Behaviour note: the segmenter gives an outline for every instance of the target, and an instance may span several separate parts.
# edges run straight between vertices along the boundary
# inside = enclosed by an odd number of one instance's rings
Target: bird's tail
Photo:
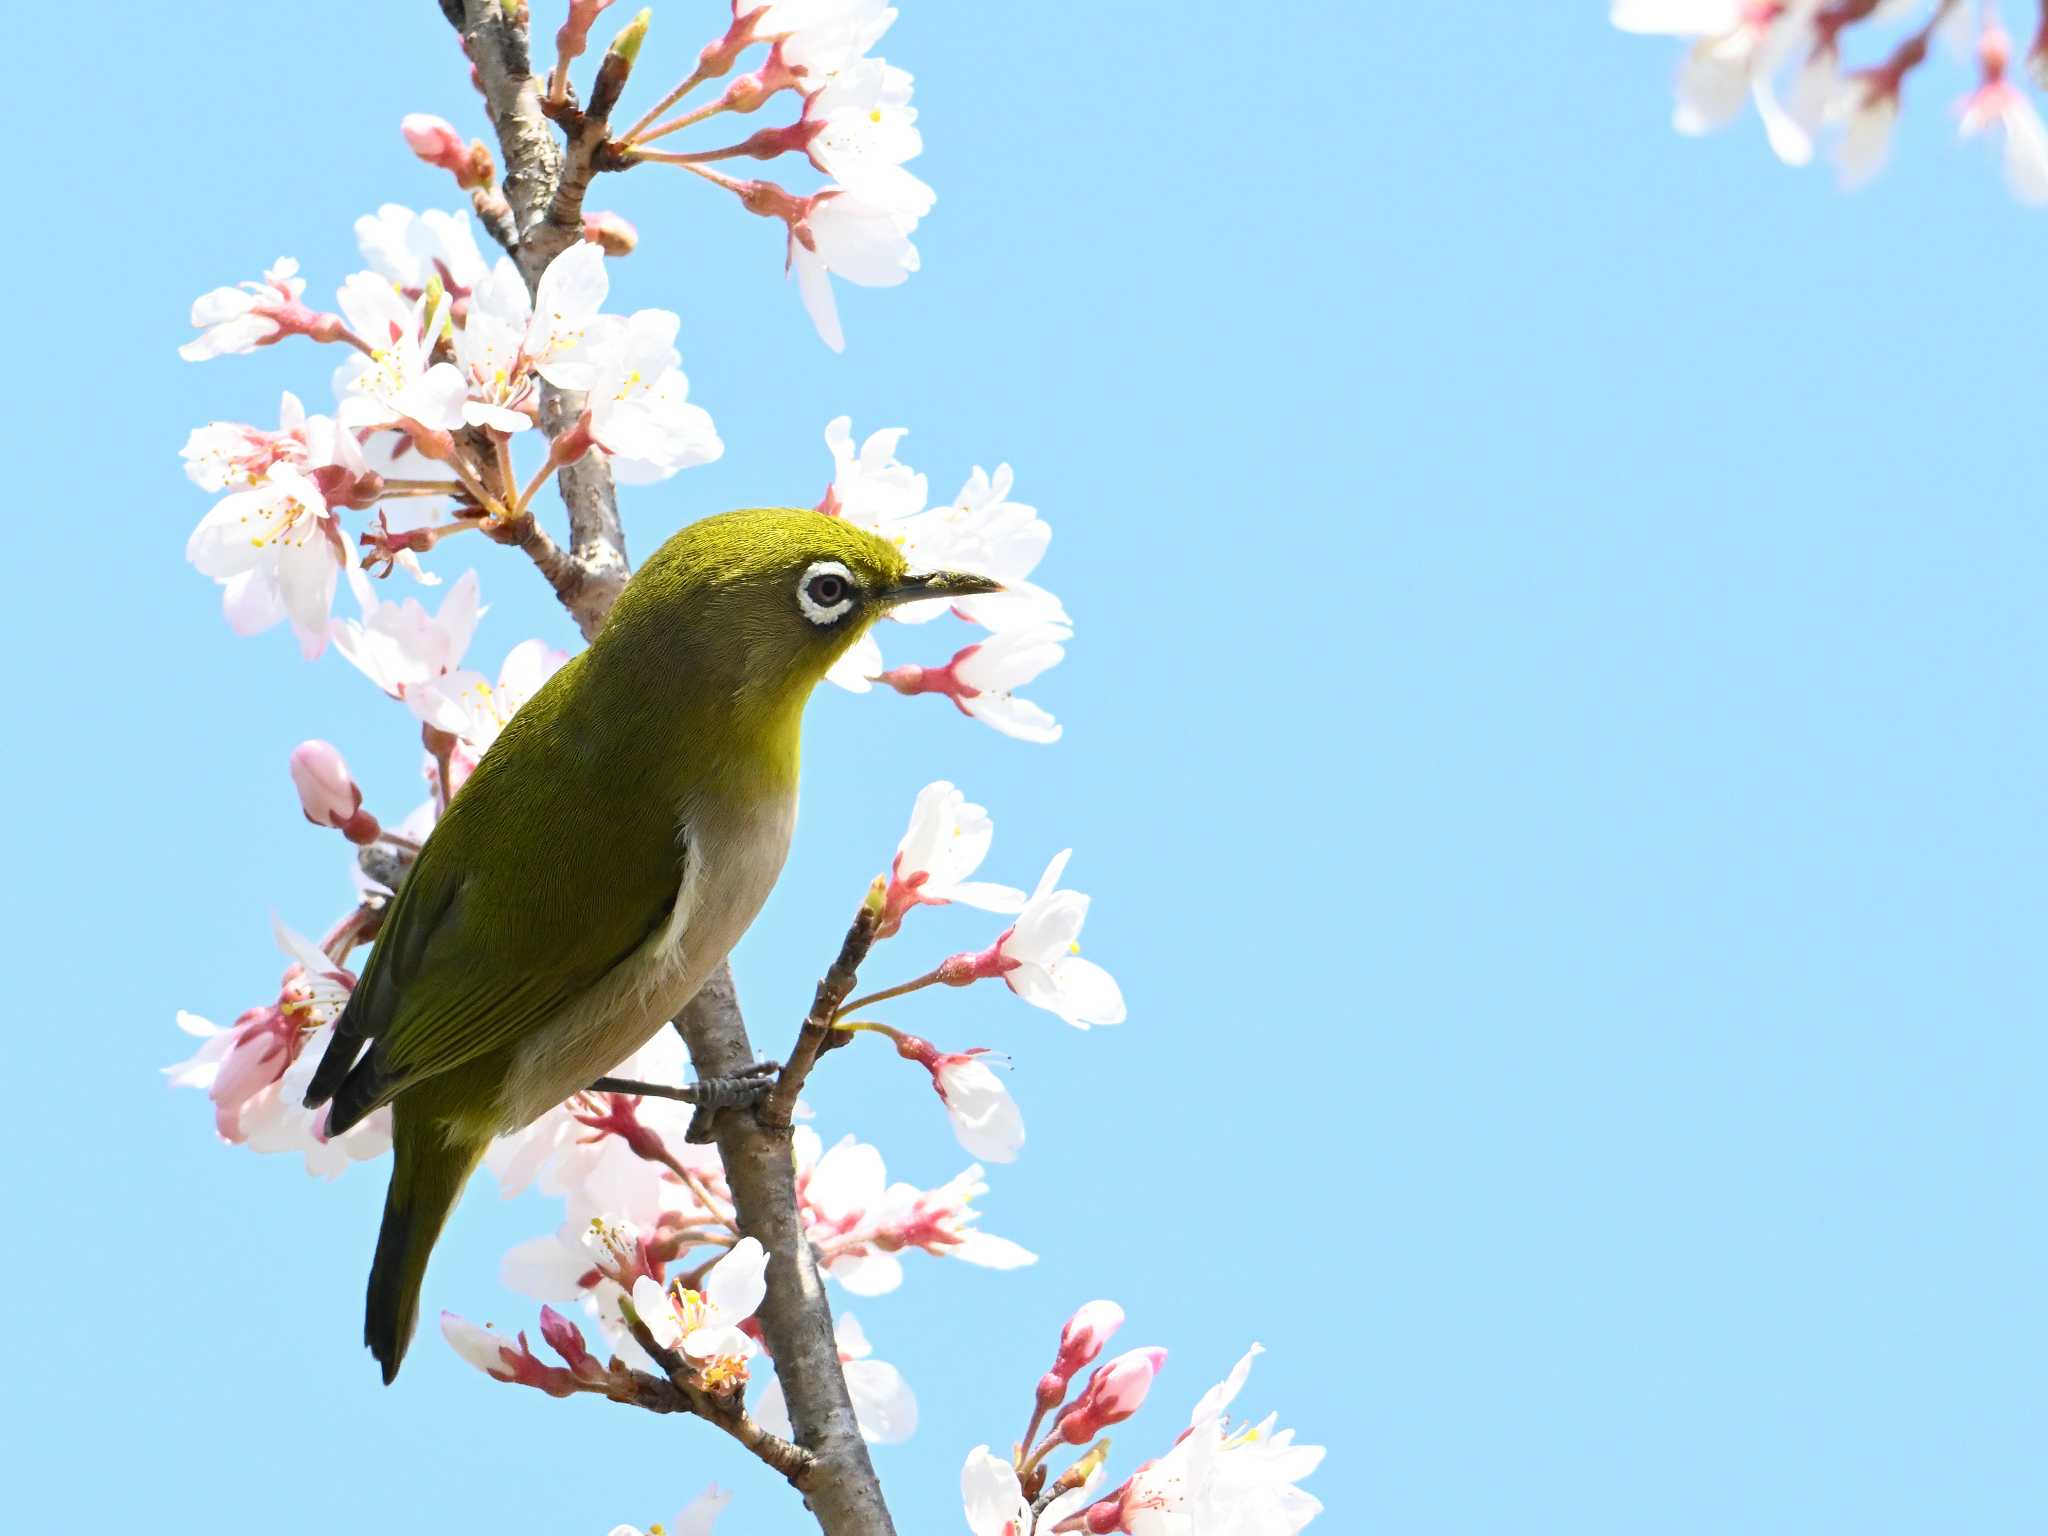
[[[481,1160],[488,1142],[450,1140],[445,1125],[431,1122],[408,1125],[404,1103],[399,1104],[394,1132],[394,1165],[367,1290],[364,1342],[380,1364],[385,1384],[393,1382],[416,1326],[420,1294],[430,1253],[469,1178]]]

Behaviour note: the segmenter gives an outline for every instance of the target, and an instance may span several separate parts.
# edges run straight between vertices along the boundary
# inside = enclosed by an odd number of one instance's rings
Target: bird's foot
[[[700,1079],[694,1084],[675,1086],[613,1076],[600,1077],[585,1091],[615,1093],[668,1098],[709,1110],[730,1107],[744,1107],[757,1102],[768,1093],[781,1069],[780,1063],[771,1060],[754,1063],[738,1074]]]
[[[774,1086],[782,1064],[769,1060],[759,1061],[734,1074],[699,1079],[696,1083],[678,1087],[610,1076],[597,1079],[587,1091],[617,1093],[667,1098],[693,1104],[694,1112],[685,1133],[685,1141],[692,1144],[708,1144],[714,1140],[713,1123],[718,1110],[751,1107],[767,1097]]]
[[[692,1144],[709,1144],[715,1140],[714,1124],[718,1111],[727,1108],[749,1108],[766,1098],[773,1088],[781,1069],[781,1064],[774,1061],[758,1061],[735,1074],[700,1079],[693,1085],[695,1110],[685,1133],[685,1142]]]
[[[771,1059],[754,1063],[736,1074],[700,1079],[690,1087],[690,1101],[701,1109],[751,1106],[767,1095],[781,1069],[781,1064]]]

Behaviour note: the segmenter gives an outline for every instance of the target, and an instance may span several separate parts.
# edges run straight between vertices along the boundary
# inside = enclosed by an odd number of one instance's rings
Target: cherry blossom
[[[273,431],[238,422],[213,421],[192,430],[180,451],[188,478],[201,489],[211,492],[246,489],[263,481],[272,467],[284,462],[304,469],[308,463],[307,415],[299,398],[287,390],[280,397],[278,429]]]
[[[393,698],[405,699],[408,690],[458,668],[484,609],[479,602],[479,583],[475,570],[467,570],[448,589],[436,613],[430,617],[418,599],[408,597],[397,603],[379,600],[374,584],[358,568],[349,572],[350,585],[363,612],[360,620],[332,620],[329,633],[337,652]]]
[[[1033,1536],[1037,1533],[1051,1533],[1086,1506],[1101,1477],[1097,1467],[1081,1485],[1055,1496],[1035,1520],[1012,1462],[993,1454],[987,1445],[979,1445],[970,1451],[961,1473],[961,1493],[967,1525],[973,1536]]]
[[[919,623],[950,610],[993,631],[1041,625],[1068,626],[1068,616],[1057,597],[1027,580],[1050,546],[1051,530],[1033,507],[1008,499],[1015,478],[1009,464],[1000,464],[992,477],[977,464],[951,503],[933,507],[903,521],[892,532],[916,566],[964,570],[993,577],[1004,585],[1003,592],[904,605],[892,615],[900,622]]]
[[[262,281],[212,289],[193,302],[189,321],[202,333],[179,347],[179,356],[187,361],[201,361],[225,355],[247,353],[294,335],[307,335],[321,341],[335,341],[342,335],[342,317],[311,311],[301,300],[306,281],[298,275],[298,264],[294,258],[282,257],[265,272]]]
[[[225,1029],[189,1012],[178,1014],[179,1027],[202,1042],[193,1056],[164,1070],[171,1085],[205,1090],[215,1105],[216,1129],[222,1139],[263,1153],[293,1151],[304,1153],[309,1174],[333,1178],[350,1161],[380,1156],[389,1147],[389,1111],[381,1110],[331,1144],[300,1098],[354,978],[316,946],[281,923],[273,922],[273,936],[289,961],[274,1003],[247,1010]]]
[[[477,244],[467,212],[431,210],[416,212],[399,204],[381,204],[376,214],[360,216],[353,225],[359,252],[376,274],[401,290],[406,298],[418,299],[436,277],[457,305],[488,279],[491,270]]]
[[[758,1240],[748,1237],[740,1239],[705,1275],[703,1292],[678,1286],[666,1290],[643,1274],[631,1287],[634,1310],[655,1341],[667,1349],[679,1349],[700,1366],[708,1385],[719,1386],[746,1380],[746,1363],[758,1350],[758,1344],[739,1326],[753,1315],[765,1297],[768,1254]]]
[[[357,429],[395,426],[445,432],[462,427],[467,384],[462,371],[452,363],[432,361],[432,338],[439,338],[448,322],[448,299],[444,293],[429,311],[429,295],[409,301],[378,275],[361,271],[344,280],[337,298],[352,327],[372,347],[368,355],[352,353],[335,372],[332,386],[340,403],[336,415],[342,425]]]
[[[2007,77],[2012,44],[1998,17],[1995,7],[1986,0],[1978,49],[1982,82],[1958,103],[1959,132],[1968,138],[1995,128],[2003,130],[2003,166],[2006,183],[2016,200],[2035,206],[2048,204],[2048,133],[2041,116],[2022,90]]]
[[[946,1184],[927,1192],[905,1183],[888,1184],[880,1151],[850,1135],[820,1156],[820,1138],[806,1125],[794,1130],[800,1196],[807,1231],[819,1249],[821,1266],[855,1295],[881,1295],[900,1287],[904,1275],[899,1253],[909,1247],[988,1269],[1011,1269],[1035,1263],[1037,1256],[1014,1242],[979,1230],[972,1202],[988,1189],[979,1165],[972,1166]]]
[[[468,424],[513,434],[533,425],[538,406],[530,362],[524,353],[532,320],[525,283],[509,260],[502,260],[472,293],[464,323],[454,338],[455,356],[468,384],[462,413]]]
[[[984,862],[992,842],[994,827],[986,808],[967,801],[963,792],[943,779],[925,786],[915,801],[908,829],[897,848],[886,884],[883,914],[875,936],[882,939],[898,932],[907,913],[917,905],[944,905],[956,901],[981,910],[1006,914],[1022,911],[1026,893],[1011,887],[966,879]]]
[[[903,695],[935,694],[951,699],[959,710],[1016,739],[1043,744],[1055,743],[1063,732],[1053,716],[1032,701],[1015,696],[1016,691],[1065,658],[1064,643],[1072,633],[1063,625],[1042,623],[996,632],[987,640],[962,648],[943,666],[902,665],[877,677]]]
[[[872,198],[880,205],[921,219],[935,203],[934,191],[902,165],[922,152],[922,140],[915,126],[917,113],[910,105],[914,77],[878,58],[864,58],[837,73],[806,98],[803,121],[810,134],[807,150],[814,164],[846,189]]]
[[[916,1397],[896,1367],[872,1357],[872,1348],[861,1326],[852,1313],[843,1311],[834,1322],[838,1355],[861,1436],[873,1444],[900,1444],[911,1438],[917,1428],[918,1412]],[[780,1378],[772,1378],[749,1410],[757,1423],[770,1432],[789,1440],[793,1435]]]
[[[731,1490],[722,1490],[714,1482],[680,1511],[668,1525],[656,1524],[643,1533],[638,1527],[622,1524],[614,1527],[607,1536],[713,1536],[715,1523],[734,1497]]]
[[[1189,1536],[1226,1531],[1247,1536],[1293,1536],[1320,1513],[1322,1503],[1295,1485],[1321,1464],[1324,1447],[1294,1445],[1292,1430],[1275,1430],[1276,1416],[1231,1431],[1225,1412],[1242,1388],[1261,1346],[1254,1344],[1226,1378],[1198,1401],[1187,1433],[1162,1457],[1140,1468],[1120,1495],[1117,1524],[1089,1528],[1124,1531],[1133,1536]]]
[[[919,217],[865,193],[829,186],[808,199],[804,216],[790,228],[787,259],[801,298],[819,334],[834,352],[843,351],[845,342],[830,281],[832,275],[861,286],[888,287],[901,284],[920,267],[920,257],[909,237]]]
[[[681,356],[673,345],[681,320],[670,310],[646,309],[625,317],[607,317],[615,323],[593,331],[596,364],[588,386],[593,439],[611,456],[614,476],[624,484],[645,484],[664,479],[682,469],[710,462],[721,456],[724,448],[708,412],[688,401],[688,381],[680,366]]]
[[[794,71],[820,79],[850,67],[877,43],[898,16],[897,10],[880,0],[774,0],[754,22],[752,37],[759,39],[777,39],[786,65]]]
[[[259,481],[226,496],[198,523],[187,543],[186,559],[223,586],[223,613],[236,633],[251,636],[288,618],[307,659],[317,657],[326,647],[329,616],[339,573],[357,565],[357,555],[314,480],[292,463],[271,464]]]
[[[891,539],[895,536],[894,524],[923,510],[926,506],[927,478],[896,458],[897,449],[909,429],[900,427],[877,429],[855,446],[849,416],[841,415],[828,423],[823,436],[834,461],[834,476],[821,509]]]
[[[567,653],[533,638],[515,646],[506,658],[495,684],[478,672],[457,669],[408,687],[404,700],[421,722],[454,737],[458,745],[451,767],[453,780],[447,792],[453,794],[519,707],[568,661]]]
[[[593,384],[599,360],[584,341],[610,290],[603,251],[589,242],[575,241],[549,263],[536,286],[523,351],[534,370],[551,383],[564,390],[586,390]]]
[[[955,955],[938,967],[938,979],[950,985],[967,985],[976,980],[999,977],[1023,1000],[1052,1012],[1076,1028],[1122,1023],[1126,1017],[1125,1002],[1114,978],[1101,967],[1081,957],[1078,940],[1091,902],[1086,895],[1057,887],[1073,851],[1067,849],[1053,858],[1014,925],[984,952]]]
[[[920,1037],[894,1033],[899,1054],[926,1067],[946,1108],[959,1144],[977,1158],[996,1163],[1014,1162],[1026,1138],[1020,1110],[990,1063],[1008,1066],[1008,1057],[993,1056],[984,1048],[945,1054]]]
[[[1032,507],[1009,500],[1015,477],[1007,464],[992,476],[977,465],[950,504],[927,507],[927,478],[896,457],[905,428],[878,429],[856,446],[848,416],[829,422],[825,438],[834,460],[834,475],[819,510],[855,523],[895,543],[915,567],[965,570],[993,577],[1006,586],[1002,593],[906,604],[891,615],[892,621],[920,624],[949,611],[994,631],[1035,631],[1032,643],[1008,642],[987,655],[960,653],[953,661],[968,667],[965,677],[947,667],[914,667],[886,675],[880,645],[870,630],[827,673],[828,680],[853,692],[867,692],[876,679],[889,681],[903,693],[940,692],[1006,733],[1037,741],[1057,740],[1058,726],[1041,708],[1010,693],[1065,655],[1059,644],[1071,633],[1059,598],[1028,580],[1049,546],[1051,530]]]

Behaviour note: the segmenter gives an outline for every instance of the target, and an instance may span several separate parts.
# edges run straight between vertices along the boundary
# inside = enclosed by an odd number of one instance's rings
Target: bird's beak
[[[992,578],[969,573],[942,570],[908,575],[904,581],[880,593],[880,601],[886,606],[924,599],[951,599],[1002,592],[1005,588]]]

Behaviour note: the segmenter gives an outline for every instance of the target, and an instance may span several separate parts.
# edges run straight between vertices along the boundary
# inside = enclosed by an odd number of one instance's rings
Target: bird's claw
[[[776,1061],[758,1061],[735,1074],[700,1079],[692,1085],[690,1098],[695,1110],[685,1134],[685,1141],[692,1144],[707,1144],[714,1140],[713,1123],[720,1109],[752,1107],[770,1094],[782,1066]]]

